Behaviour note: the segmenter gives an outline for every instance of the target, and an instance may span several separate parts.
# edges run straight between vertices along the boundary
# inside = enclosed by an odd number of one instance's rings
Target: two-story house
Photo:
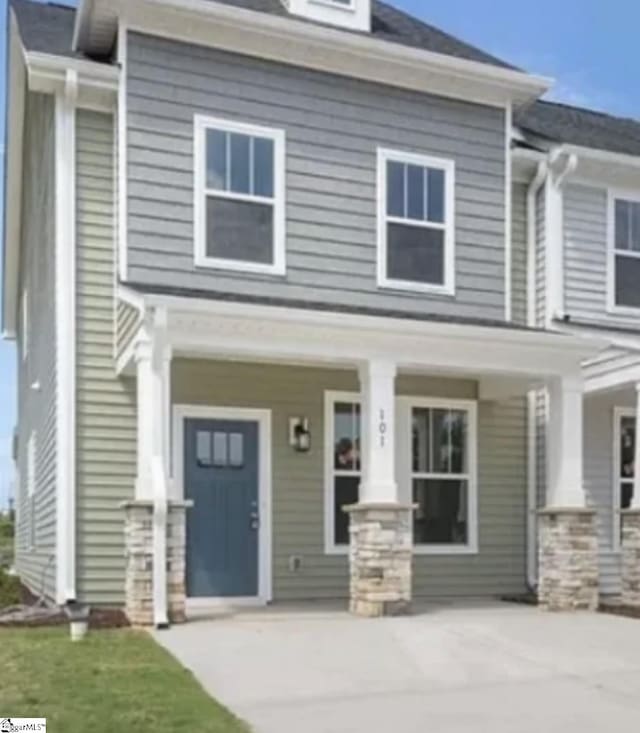
[[[514,595],[535,586],[545,608],[595,608],[600,593],[620,593],[633,604],[640,526],[632,511],[621,543],[620,510],[640,501],[634,467],[638,331],[636,265],[640,242],[639,124],[538,101],[552,82],[521,71],[383,3],[367,0],[81,0],[77,9],[10,0],[7,173],[3,330],[17,341],[19,376],[17,568],[26,586],[55,600],[124,607],[133,622],[164,625],[202,604],[348,599],[353,613],[366,616],[404,612],[414,598]]]

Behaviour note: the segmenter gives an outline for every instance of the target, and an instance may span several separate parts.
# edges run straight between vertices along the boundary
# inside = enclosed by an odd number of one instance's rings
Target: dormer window
[[[290,13],[319,22],[354,30],[370,32],[371,28],[371,0],[283,0]]]

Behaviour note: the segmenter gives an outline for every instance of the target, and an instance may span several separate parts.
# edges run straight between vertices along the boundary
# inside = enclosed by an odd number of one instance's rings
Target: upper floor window
[[[196,116],[195,128],[195,265],[270,274],[285,274],[285,138],[284,131]]]
[[[454,188],[455,166],[453,161],[379,149],[378,161],[378,282],[380,286],[450,295],[454,294]]]
[[[612,298],[614,307],[629,308],[640,308],[640,249],[640,200],[632,200],[614,197],[613,202],[613,240],[611,254],[610,270]]]
[[[313,20],[328,24],[360,31],[371,31],[371,0],[287,0],[286,4],[290,13]]]

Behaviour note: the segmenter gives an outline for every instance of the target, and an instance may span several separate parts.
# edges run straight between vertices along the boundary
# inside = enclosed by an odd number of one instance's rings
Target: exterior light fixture
[[[290,446],[294,448],[297,452],[304,453],[309,452],[311,445],[311,437],[308,418],[295,417],[297,418],[290,418],[289,425],[289,440]]]

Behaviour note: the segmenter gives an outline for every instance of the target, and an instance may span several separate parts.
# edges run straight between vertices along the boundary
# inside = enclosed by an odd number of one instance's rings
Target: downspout
[[[530,390],[527,394],[527,536],[527,584],[532,591],[537,584],[537,564],[536,560],[537,534],[537,461],[536,438],[536,390]],[[544,160],[539,163],[535,176],[528,187],[527,196],[527,325],[532,328],[536,326],[536,225],[537,221],[536,202],[537,195],[548,174],[548,162]]]

